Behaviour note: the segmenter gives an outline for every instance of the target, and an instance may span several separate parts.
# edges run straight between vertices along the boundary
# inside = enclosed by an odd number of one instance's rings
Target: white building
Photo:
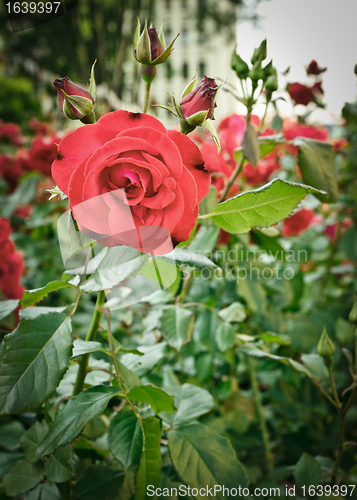
[[[224,33],[214,35],[204,41],[197,29],[195,11],[196,3],[203,0],[156,0],[155,9],[155,17],[152,21],[158,32],[164,20],[165,32],[165,39],[167,46],[178,33],[181,33],[175,43],[173,52],[165,63],[157,66],[157,75],[152,85],[151,98],[155,103],[165,105],[171,98],[167,92],[173,92],[179,102],[182,91],[198,70],[198,82],[205,76],[215,78],[218,85],[228,78],[229,83],[236,87],[237,81],[235,74],[230,67],[231,56],[235,46],[235,39],[228,43]],[[218,95],[215,113],[216,124],[225,116],[237,111],[237,102],[233,96],[221,89]],[[177,119],[167,111],[156,107],[154,112],[168,127],[177,124]],[[142,81],[139,94],[139,100],[143,97],[144,85]],[[210,26],[206,26],[210,32]],[[224,0],[220,0],[223,5]]]

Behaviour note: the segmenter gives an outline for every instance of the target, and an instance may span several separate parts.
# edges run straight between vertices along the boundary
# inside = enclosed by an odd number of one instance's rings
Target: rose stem
[[[103,310],[103,306],[105,299],[105,292],[101,290],[98,294],[95,308],[90,327],[86,336],[85,341],[93,341],[96,335],[102,315]],[[88,366],[89,354],[83,354],[80,360],[79,367],[72,395],[74,396],[80,393],[83,389],[85,379],[87,372]]]

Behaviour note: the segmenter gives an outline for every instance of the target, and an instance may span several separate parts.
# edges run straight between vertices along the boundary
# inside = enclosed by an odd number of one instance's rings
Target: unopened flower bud
[[[354,296],[354,303],[349,315],[349,321],[353,323],[357,323],[357,296]]]
[[[320,356],[324,358],[331,358],[335,350],[335,347],[332,341],[329,337],[326,331],[326,329],[324,326],[323,332],[318,343],[317,348],[317,352]]]
[[[206,119],[214,119],[214,109],[216,106],[215,99],[218,87],[214,79],[205,76],[197,88],[185,95],[180,102],[180,107],[183,118],[191,125],[195,127],[202,124]]]
[[[82,119],[92,113],[93,105],[94,103],[91,94],[86,90],[72,82],[67,76],[63,78],[59,78],[54,81],[54,85],[58,94],[61,108],[66,117],[73,120]]]
[[[249,71],[249,67],[247,63],[238,55],[234,49],[231,60],[231,68],[235,71],[237,75],[240,79],[244,79],[247,78]]]
[[[269,76],[266,81],[264,85],[267,90],[272,91],[272,92],[277,90],[278,88],[278,82],[276,74],[272,74],[274,75]]]
[[[273,75],[276,74],[276,71],[274,67],[273,66],[273,61],[271,60],[263,69],[265,77],[268,78],[268,77]]]
[[[254,65],[255,63],[259,61],[261,62],[266,59],[267,55],[267,39],[263,40],[258,48],[254,49],[254,51],[253,55],[251,59],[251,63]]]
[[[264,76],[265,77],[263,69],[261,67],[261,62],[259,59],[254,65],[252,69],[249,72],[249,76],[253,82],[257,82],[260,80],[264,80]]]
[[[165,62],[171,53],[175,41],[178,35],[176,37],[166,49],[166,47],[162,25],[159,35],[154,27],[147,28],[147,21],[145,21],[144,31],[140,34],[140,22],[138,18],[138,23],[134,38],[134,56],[138,62],[139,62],[143,65],[150,66],[154,66]]]
[[[327,67],[323,68],[319,67],[317,62],[314,60],[312,60],[306,69],[307,75],[314,75],[318,76],[319,75],[327,70]]]

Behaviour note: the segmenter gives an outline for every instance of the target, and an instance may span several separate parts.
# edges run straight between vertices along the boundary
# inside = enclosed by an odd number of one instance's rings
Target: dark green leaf
[[[307,488],[310,486],[316,486],[320,484],[321,474],[320,466],[318,462],[310,455],[304,452],[303,454],[298,462],[295,467],[294,476],[299,487],[304,486]]]
[[[51,426],[47,435],[40,445],[37,450],[37,457],[40,458],[45,455],[51,454],[57,447],[65,445],[73,441],[82,430],[86,422],[92,419],[103,411],[106,407],[108,403],[118,392],[117,388],[106,386],[96,386],[85,390],[76,396],[71,398],[63,410],[59,412],[55,420]]]
[[[192,312],[181,307],[175,306],[168,306],[164,311],[161,320],[161,331],[170,346],[178,350],[181,350],[182,346],[190,341],[191,339],[194,326],[194,316]]]
[[[140,462],[143,446],[143,434],[140,422],[130,407],[124,407],[119,411],[111,421],[108,433],[108,446],[115,458],[121,462],[126,470],[131,466],[139,464]]]
[[[164,388],[167,393],[174,396],[174,403],[177,409],[177,412],[171,415],[161,414],[165,421],[176,427],[193,420],[210,411],[214,405],[214,401],[212,395],[206,390],[191,384],[186,383],[181,386],[172,386]]]
[[[61,500],[61,495],[56,485],[52,483],[48,482],[43,482],[45,483],[40,484],[33,490],[27,493],[23,500]]]
[[[21,304],[23,308],[31,306],[44,299],[48,294],[52,292],[60,289],[69,287],[76,288],[75,286],[67,282],[63,281],[54,281],[49,283],[41,288],[30,290],[25,290],[21,300]]]
[[[7,317],[10,314],[17,308],[19,304],[19,300],[4,300],[0,301],[0,320]]]
[[[170,453],[174,467],[179,475],[185,483],[192,487],[198,488],[207,487],[212,488],[217,485],[231,489],[231,488],[246,487],[248,483],[244,469],[237,459],[234,451],[229,441],[209,428],[199,423],[192,423],[173,430],[169,431],[168,436]],[[216,498],[224,500],[223,489],[217,493]]]
[[[125,366],[117,357],[118,368],[119,370],[120,376],[126,387],[129,388],[140,385],[140,380],[138,376],[132,371]]]
[[[325,142],[315,140],[303,137],[298,137],[294,139],[294,145],[299,147],[298,162],[304,182],[318,189],[326,192],[327,194],[318,193],[313,193],[321,202],[333,203],[337,201],[339,196],[338,187],[335,175],[335,164],[334,159],[335,153],[332,145]]]
[[[142,420],[142,428],[144,439],[143,453],[141,463],[138,472],[136,483],[137,491],[134,500],[143,500],[146,498],[147,486],[152,485],[156,488],[160,483],[162,460],[160,449],[161,428],[160,419],[153,417],[148,417]]]
[[[175,410],[174,405],[174,398],[166,393],[162,389],[149,385],[143,385],[141,386],[132,388],[127,394],[127,396],[131,401],[136,402],[144,402],[150,405],[156,414],[157,414],[163,411],[167,413],[171,413]]]
[[[40,423],[35,421],[35,424],[29,429],[23,433],[20,439],[20,443],[25,453],[26,460],[31,463],[37,462],[36,451],[38,446],[44,438],[48,431],[48,425],[44,422]]]
[[[47,478],[51,481],[55,483],[59,483],[64,482],[70,479],[74,474],[72,462],[72,448],[70,444],[66,445],[66,446],[58,448],[49,458],[45,465],[45,474]]]
[[[217,343],[219,349],[223,352],[230,348],[231,348],[234,343],[235,339],[235,333],[233,328],[230,324],[224,323],[219,326],[216,332],[215,339]]]
[[[4,475],[3,482],[6,494],[9,496],[18,496],[35,487],[43,478],[43,466],[41,463],[31,464],[25,460],[20,462]]]
[[[14,467],[17,463],[25,459],[24,453],[16,453],[0,452],[0,477],[1,477],[9,470]],[[1,498],[1,494],[0,496],[0,500]]]
[[[17,328],[10,334],[6,335],[4,340],[5,344],[0,369],[0,410],[1,414],[23,412],[41,405],[53,393],[67,369],[72,350],[71,320],[63,314],[50,313],[31,320],[22,320]]]
[[[20,448],[20,436],[24,433],[25,429],[19,421],[14,420],[5,423],[0,426],[0,448],[9,451],[13,451]]]
[[[123,482],[125,474],[121,471],[116,470],[102,465],[95,465],[97,466],[92,466],[87,469],[73,487],[73,491],[72,500],[113,500],[117,495]]]

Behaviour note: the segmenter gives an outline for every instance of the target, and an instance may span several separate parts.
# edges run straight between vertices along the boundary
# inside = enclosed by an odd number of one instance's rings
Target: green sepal
[[[75,120],[80,119],[87,115],[91,112],[93,107],[93,103],[90,99],[80,96],[68,96],[63,89],[61,89],[65,97],[63,108],[63,114],[70,119]],[[78,116],[73,112],[70,105],[76,108],[79,112]]]
[[[221,147],[217,131],[211,119],[208,119],[200,125],[210,132],[211,135],[213,140],[214,141],[218,151],[218,154],[221,150]]]
[[[91,69],[91,73],[89,85],[89,92],[93,100],[93,105],[96,101],[97,97],[97,88],[95,80],[94,69],[97,59],[96,59],[93,64]]]
[[[191,126],[198,127],[196,126],[202,125],[203,122],[206,121],[209,110],[202,110],[204,111],[200,111],[186,118],[187,123]]]
[[[138,62],[149,65],[153,64],[151,60],[150,39],[148,32],[147,24],[147,20],[145,20],[145,24],[144,29],[139,39],[138,44],[134,48],[134,56]],[[136,55],[135,53],[136,50]]]
[[[186,96],[189,93],[194,89],[196,84],[198,71],[196,70],[195,76],[193,77],[182,93],[181,97],[181,101],[185,95]]]
[[[155,65],[160,64],[165,62],[167,60],[171,53],[173,49],[174,42],[175,42],[179,35],[178,33],[177,35],[170,44],[159,57],[158,57],[150,64]]]
[[[160,31],[158,36],[159,38],[159,40],[164,51],[167,49],[164,35],[164,21],[161,26]]]

